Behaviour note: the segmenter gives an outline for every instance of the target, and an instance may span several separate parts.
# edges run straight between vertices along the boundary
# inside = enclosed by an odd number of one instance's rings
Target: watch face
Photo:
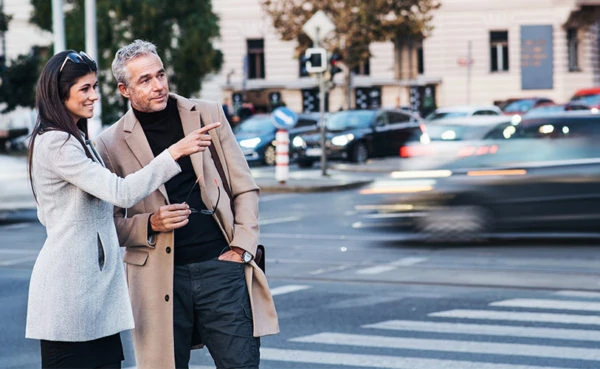
[[[242,256],[244,262],[247,263],[251,261],[252,259],[252,255],[247,251],[245,251]]]

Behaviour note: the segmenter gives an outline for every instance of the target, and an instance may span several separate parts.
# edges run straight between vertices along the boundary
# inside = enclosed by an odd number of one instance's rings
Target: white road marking
[[[259,219],[259,225],[265,225],[283,223],[292,222],[297,221],[301,219],[301,217],[293,216],[289,216],[291,217],[284,217],[269,219]]]
[[[285,294],[295,292],[312,288],[311,286],[301,285],[286,285],[274,288],[271,289],[271,294],[274,295],[272,296]]]
[[[581,360],[600,360],[600,350],[595,349],[553,346],[525,344],[495,343],[486,342],[432,339],[427,339],[395,337],[324,332],[317,334],[291,339],[291,341],[296,342],[367,347],[383,347],[387,348],[417,350],[487,354],[513,356],[523,356]]]
[[[262,347],[261,350],[261,360],[265,360],[300,363],[330,365],[349,367],[360,367],[376,369],[450,369],[561,369],[554,367],[547,367],[523,365],[500,364],[477,362],[450,360],[444,360],[421,358],[409,358],[401,356],[369,355],[301,350],[288,350]],[[311,366],[303,366],[307,369]]]
[[[569,324],[600,325],[600,316],[586,315],[562,314],[519,312],[489,311],[483,310],[457,309],[453,310],[431,313],[427,315],[435,317],[470,319],[501,320],[511,321],[542,322]]]
[[[600,302],[575,301],[571,301],[547,299],[535,299],[519,298],[517,299],[512,299],[494,302],[490,304],[490,306],[515,307],[545,309],[566,310],[593,311],[600,312]]]
[[[427,260],[427,258],[417,257],[407,257],[398,260],[391,263],[362,269],[359,270],[355,273],[360,274],[371,275],[378,274],[394,270],[402,266],[409,266],[417,264]]]
[[[364,328],[368,328],[403,331],[423,332],[478,335],[524,337],[534,338],[555,339],[600,342],[600,336],[596,330],[565,329],[561,328],[545,328],[518,326],[510,326],[479,324],[470,324],[417,321],[392,320],[361,326]]]
[[[577,291],[569,290],[565,290],[561,291],[558,291],[554,294],[561,296],[572,297],[591,298],[595,298],[600,299],[600,293],[598,292]]]

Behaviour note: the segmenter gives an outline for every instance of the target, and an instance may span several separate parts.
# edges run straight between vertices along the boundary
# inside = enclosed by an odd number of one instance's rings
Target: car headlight
[[[245,139],[240,141],[239,143],[241,147],[248,148],[255,148],[261,141],[261,139],[257,137],[255,138]]]
[[[354,135],[352,134],[344,134],[346,135],[342,135],[336,136],[331,139],[331,143],[336,146],[345,146],[354,139]]]
[[[306,147],[306,143],[304,139],[303,138],[299,136],[295,136],[292,141],[292,145],[297,148]]]

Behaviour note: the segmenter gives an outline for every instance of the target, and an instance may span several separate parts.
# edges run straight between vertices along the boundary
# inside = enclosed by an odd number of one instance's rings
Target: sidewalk
[[[252,173],[258,185],[263,193],[308,192],[320,192],[331,191],[361,187],[370,183],[378,176],[383,176],[397,168],[396,160],[386,159],[369,160],[366,164],[334,163],[329,164],[327,172],[328,176],[323,176],[320,168],[308,169],[300,169],[294,166],[289,167],[289,176],[285,183],[279,183],[275,178],[275,167],[256,167],[252,168]]]

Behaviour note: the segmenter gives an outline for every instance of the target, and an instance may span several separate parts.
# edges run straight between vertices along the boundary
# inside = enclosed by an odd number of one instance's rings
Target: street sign
[[[293,111],[288,108],[284,107],[279,107],[272,112],[272,119],[273,123],[278,129],[282,129],[286,130],[293,127],[296,123],[297,119],[297,115]]]
[[[329,33],[335,30],[335,25],[327,15],[322,10],[318,10],[303,26],[303,30],[313,41],[317,42],[325,37]]]
[[[308,73],[321,73],[327,71],[327,51],[323,48],[308,48],[305,53],[306,61],[306,69]]]

